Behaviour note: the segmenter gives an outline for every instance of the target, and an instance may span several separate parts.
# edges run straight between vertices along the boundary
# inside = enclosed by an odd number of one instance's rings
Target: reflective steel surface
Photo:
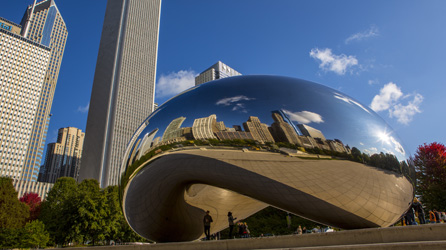
[[[214,221],[211,225],[211,234],[228,227],[226,214],[230,210],[237,219],[243,219],[270,205],[320,223],[346,229],[390,226],[408,209],[413,196],[414,168],[407,163],[408,155],[394,131],[375,113],[366,106],[340,92],[318,84],[294,78],[273,76],[237,76],[211,82],[197,86],[171,99],[152,113],[134,135],[126,151],[122,166],[121,192],[124,214],[132,229],[142,236],[155,241],[188,241],[203,237],[203,217],[208,209]]]

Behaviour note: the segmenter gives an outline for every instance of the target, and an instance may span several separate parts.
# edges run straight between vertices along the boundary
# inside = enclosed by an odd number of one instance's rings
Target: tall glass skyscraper
[[[40,166],[43,155],[43,151],[50,119],[50,113],[59,73],[67,37],[68,33],[65,23],[54,1],[55,0],[44,0],[34,5],[30,5],[26,10],[21,23],[22,27],[22,35],[30,40],[48,47],[51,49],[50,59],[46,72],[40,96],[38,102],[36,115],[32,129],[30,142],[28,146],[23,170],[21,180],[37,181]]]
[[[136,129],[153,110],[154,102],[156,67],[161,0],[109,0],[107,4],[92,91],[86,129],[86,134],[80,172],[79,180],[91,178],[97,179],[103,187],[118,184],[121,173],[121,161],[127,145]]]

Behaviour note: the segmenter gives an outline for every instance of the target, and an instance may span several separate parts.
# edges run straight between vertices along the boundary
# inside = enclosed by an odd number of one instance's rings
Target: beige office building
[[[241,75],[242,74],[238,72],[232,68],[225,64],[220,61],[218,61],[218,62],[195,77],[195,85],[197,85],[214,80],[220,79],[233,76]]]
[[[208,117],[201,118],[195,119],[192,128],[192,134],[194,139],[199,140],[211,139],[215,139],[217,138],[214,134],[214,132],[218,132],[217,124],[216,119],[217,119],[215,114],[213,114]]]
[[[80,129],[72,127],[68,127],[59,129],[58,134],[57,142],[48,144],[44,167],[42,175],[39,181],[53,183],[60,177],[72,177],[77,180],[81,161],[84,138],[84,133]]]
[[[247,122],[243,123],[243,126],[246,132],[251,132],[252,137],[256,140],[262,143],[269,142],[275,142],[269,130],[267,125],[263,123],[261,123],[258,117],[250,116]]]
[[[37,181],[39,170],[43,155],[43,152],[50,120],[51,108],[63,55],[68,33],[65,23],[54,1],[55,0],[45,0],[33,5],[29,5],[21,22],[22,28],[21,35],[35,42],[51,48],[50,60],[45,76],[40,97],[37,106],[36,115],[31,134],[31,142],[27,150],[25,164],[25,168],[21,178],[24,180]]]
[[[304,136],[308,136],[314,138],[319,138],[323,140],[327,140],[321,131],[314,128],[310,126],[303,124],[298,124],[297,126]]]
[[[21,36],[12,30],[20,29],[20,25],[0,19],[0,65],[0,110],[1,114],[0,119],[0,175],[19,180],[24,171],[25,159],[26,153],[28,148],[32,143],[31,137],[33,124],[36,122],[35,118],[38,111],[38,105],[42,90],[45,75],[50,58],[50,48],[34,42]]]
[[[155,80],[161,0],[108,0],[106,10],[97,61],[87,121],[84,151],[79,178],[80,180],[93,178],[98,180],[102,187],[118,184],[122,173],[121,167],[122,159],[128,143],[135,132],[153,110],[154,106]]]

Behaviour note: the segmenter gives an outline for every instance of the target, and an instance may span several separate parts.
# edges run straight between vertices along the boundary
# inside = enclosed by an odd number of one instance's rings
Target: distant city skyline
[[[270,74],[292,76],[321,83],[344,92],[367,106],[371,106],[397,131],[410,153],[415,153],[416,147],[425,142],[446,142],[446,135],[440,133],[446,118],[441,115],[442,99],[446,89],[443,78],[446,36],[440,25],[446,22],[446,17],[442,14],[446,6],[445,1],[433,1],[429,4],[417,1],[372,2],[360,3],[352,1],[337,3],[322,1],[303,1],[283,0],[272,3],[266,0],[248,1],[230,1],[223,6],[217,2],[210,1],[199,4],[190,4],[180,1],[164,1],[162,6],[156,102],[161,104],[181,90],[194,85],[194,77],[205,68],[219,60],[246,74]],[[55,95],[47,143],[55,141],[59,127],[75,126],[85,130],[90,95],[106,3],[106,0],[88,1],[56,1],[70,32]],[[25,5],[32,5],[32,1],[5,1],[0,16],[19,24]],[[171,88],[174,92],[161,92]],[[346,64],[334,64],[343,60]],[[231,8],[236,3],[237,9]]]

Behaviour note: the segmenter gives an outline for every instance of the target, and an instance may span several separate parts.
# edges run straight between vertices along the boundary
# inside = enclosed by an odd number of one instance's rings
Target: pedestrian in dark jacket
[[[212,221],[213,223],[213,220],[211,216],[208,214],[211,212],[207,211],[206,210],[206,214],[203,219],[204,228],[204,232],[206,236],[206,240],[210,240],[210,227]]]
[[[228,212],[228,216],[229,230],[229,236],[230,240],[232,238],[232,234],[234,226],[234,220],[238,219],[236,217],[235,219],[232,215],[232,212]]]
[[[415,213],[417,216],[420,222],[420,224],[424,224],[426,223],[425,219],[425,215],[423,207],[421,203],[418,199],[419,198],[415,197],[412,206],[414,209]]]

